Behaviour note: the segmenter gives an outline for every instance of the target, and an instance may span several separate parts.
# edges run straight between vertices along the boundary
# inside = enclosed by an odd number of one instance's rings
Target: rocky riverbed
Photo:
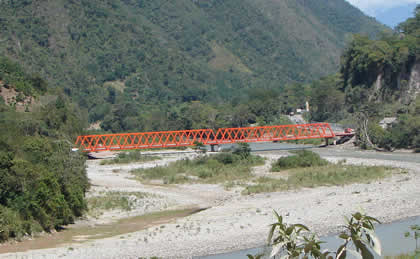
[[[116,224],[117,219],[158,211],[191,207],[208,208],[200,212],[183,218],[177,218],[163,224],[158,223],[136,232],[102,239],[62,244],[58,247],[15,253],[0,254],[0,258],[137,258],[141,257],[186,258],[260,246],[265,242],[270,224],[274,221],[273,210],[284,216],[288,223],[303,223],[321,235],[338,231],[344,220],[343,216],[361,210],[382,221],[387,222],[420,215],[420,160],[412,157],[406,161],[376,158],[366,158],[360,157],[360,150],[357,157],[352,157],[350,151],[344,162],[348,164],[383,165],[404,168],[403,173],[398,173],[384,180],[367,184],[355,184],[344,186],[334,186],[245,196],[241,195],[239,187],[226,191],[223,186],[202,184],[169,186],[155,185],[144,185],[132,179],[129,169],[152,167],[195,155],[183,154],[166,156],[161,160],[143,163],[135,163],[127,165],[100,165],[97,160],[88,161],[88,174],[93,186],[90,195],[105,191],[136,192],[149,193],[151,201],[142,203],[129,212],[121,211],[108,212],[97,218],[89,218],[77,224]],[[261,155],[267,157],[267,164],[278,157],[286,155],[285,151],[261,152]],[[342,161],[343,157],[334,156],[334,148],[329,148],[329,152],[323,152],[325,158],[332,162]],[[255,174],[261,175],[268,174],[269,166],[255,168]]]

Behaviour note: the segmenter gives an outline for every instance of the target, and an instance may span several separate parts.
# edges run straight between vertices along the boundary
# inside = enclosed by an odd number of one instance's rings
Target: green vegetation
[[[376,35],[385,28],[343,0],[297,1],[231,0],[227,2],[218,0],[180,0],[176,1],[158,0],[120,0],[110,1],[94,0],[72,1],[67,0],[45,1],[26,0],[22,1],[0,1],[0,54],[19,62],[27,71],[40,73],[32,81],[42,78],[55,88],[61,89],[89,113],[89,122],[101,122],[103,130],[116,132],[244,126],[253,123],[267,124],[277,119],[280,113],[303,105],[306,95],[301,94],[304,90],[295,82],[307,82],[336,71],[341,53],[353,32],[371,36]],[[15,86],[23,91],[26,86]],[[37,89],[43,89],[42,81]]]
[[[284,191],[302,188],[313,188],[321,186],[328,186],[345,185],[355,183],[367,183],[387,177],[392,174],[392,169],[386,167],[374,166],[375,167],[363,166],[335,165],[329,165],[316,167],[293,169],[287,171],[287,177],[282,178],[262,177],[256,179],[252,185],[248,185],[243,191],[243,194],[250,195],[248,194],[271,192]]]
[[[420,246],[419,242],[420,238],[420,225],[414,225],[410,226],[410,231],[409,231],[405,233],[405,237],[411,237],[414,239],[415,243],[415,256],[418,258],[420,255]]]
[[[419,98],[413,103],[405,108],[406,112],[397,115],[397,121],[391,125],[386,129],[381,128],[378,124],[380,117],[373,117],[371,121],[367,123],[366,132],[372,142],[376,144],[378,147],[390,150],[397,148],[411,148],[418,152],[420,151],[420,133],[419,129],[420,125],[420,100]],[[367,146],[366,139],[360,136],[362,146]]]
[[[335,164],[331,164],[322,158],[317,154],[313,152],[305,150],[294,151],[294,155],[280,158],[272,164],[271,171],[284,173],[281,175],[274,175],[270,177],[261,177],[254,179],[253,183],[246,186],[242,193],[247,195],[257,193],[271,192],[291,190],[301,188],[312,188],[320,186],[345,185],[355,183],[363,183],[384,178],[390,175],[392,171],[392,168],[377,166],[362,166],[344,165],[343,163]]]
[[[343,231],[338,236],[344,243],[337,248],[336,252],[332,252],[328,250],[321,250],[321,245],[323,242],[319,240],[316,234],[310,232],[309,228],[301,224],[289,224],[285,223],[283,217],[274,211],[277,221],[271,225],[270,231],[268,237],[268,245],[271,249],[270,257],[280,256],[283,258],[329,258],[344,259],[351,255],[351,257],[366,258],[371,258],[382,255],[382,247],[380,239],[376,236],[374,223],[382,223],[374,218],[359,212],[352,214],[350,219],[346,218],[346,224]],[[418,258],[417,252],[414,256],[405,254],[398,256],[385,256],[385,258],[410,259]],[[263,253],[256,255],[246,255],[250,259],[256,259],[265,258],[268,254]],[[419,226],[412,226],[415,228]]]
[[[273,172],[277,172],[285,169],[298,168],[308,167],[323,166],[327,165],[328,163],[326,160],[321,158],[318,154],[311,151],[305,150],[301,150],[297,151],[293,151],[294,155],[280,158],[275,162],[272,165],[271,171]]]
[[[214,128],[257,124],[288,123],[282,115],[303,104],[310,96],[314,107],[313,118],[338,120],[355,109],[356,105],[344,111],[343,100],[364,103],[367,88],[371,88],[373,68],[392,69],[403,63],[411,66],[418,54],[418,15],[400,26],[403,40],[392,34],[380,42],[358,35],[346,52],[341,76],[326,78],[312,86],[300,84],[336,71],[338,58],[353,32],[373,36],[385,29],[343,0],[277,1],[249,0],[194,0],[169,1],[165,0],[120,0],[44,1],[26,0],[22,1],[0,1],[0,86],[18,90],[17,102],[27,96],[36,97],[36,105],[24,112],[18,112],[0,99],[0,241],[40,231],[49,231],[70,223],[83,214],[87,207],[84,197],[89,186],[84,165],[85,157],[79,153],[70,151],[75,138],[87,127],[87,122],[100,122],[103,130],[112,132]],[[176,162],[167,167],[160,167],[134,172],[142,180],[163,179],[166,184],[190,181],[207,182],[233,181],[250,177],[251,167],[262,163],[263,159],[250,154],[248,146],[244,145],[233,152]],[[403,128],[394,131],[404,132],[399,139],[417,147],[416,114],[407,109],[406,118],[401,115],[400,122],[406,121]],[[118,162],[143,158],[135,153],[117,158]],[[389,82],[393,82],[398,72],[393,71]],[[406,134],[414,134],[415,138],[406,140]],[[343,110],[337,114],[333,109]]]
[[[274,211],[277,221],[271,225],[270,231],[268,237],[268,245],[273,248],[270,257],[281,256],[281,258],[311,258],[320,259],[329,258],[344,259],[351,255],[360,258],[374,258],[374,254],[381,256],[382,250],[381,242],[375,233],[374,223],[381,223],[376,219],[359,212],[352,214],[351,218],[346,220],[346,224],[343,230],[338,237],[344,242],[339,246],[335,252],[325,250],[321,250],[322,241],[304,225],[300,224],[288,224],[283,221],[283,217],[278,215],[278,213]],[[247,255],[249,259],[262,258],[263,255]]]
[[[384,33],[379,39],[373,40],[361,35],[354,35],[353,40],[344,52],[339,73],[324,78],[311,84],[310,89],[311,119],[317,121],[339,122],[351,118],[353,119],[353,127],[357,128],[358,136],[358,143],[361,147],[391,150],[398,148],[409,148],[420,150],[419,124],[420,120],[420,102],[418,96],[416,99],[416,78],[412,76],[412,71],[419,64],[420,50],[420,4],[415,10],[415,16],[400,24],[394,33]],[[382,129],[378,124],[384,117],[396,117],[397,121],[386,129]]]
[[[18,91],[22,92],[26,95],[33,95],[45,93],[47,89],[47,84],[40,76],[35,74],[31,76],[27,75],[19,65],[13,62],[7,58],[0,56],[0,79],[6,87],[13,87]]]
[[[102,165],[119,164],[125,164],[135,162],[144,162],[156,160],[161,159],[160,157],[156,156],[142,155],[141,152],[136,150],[137,151],[123,152],[118,154],[116,158],[103,160],[99,163]]]
[[[251,177],[251,167],[258,165],[263,164],[264,159],[258,156],[250,155],[246,155],[242,152],[239,151],[235,153],[221,153],[213,155],[203,155],[191,160],[192,159],[187,159],[174,162],[166,166],[162,166],[146,169],[137,169],[132,172],[139,181],[162,180],[164,184],[172,184],[190,182],[194,182],[217,183],[240,180],[245,180]]]
[[[0,102],[0,242],[12,238],[19,238],[24,235],[53,229],[72,222],[86,210],[85,193],[89,187],[84,165],[85,157],[78,153],[71,150],[74,137],[81,132],[84,125],[80,120],[81,116],[79,111],[62,95],[51,95],[35,112],[17,112],[12,108]],[[6,59],[2,58],[0,62],[0,68],[7,72],[6,79],[2,73],[3,79],[14,85],[21,86],[20,90],[30,92],[39,89],[32,78],[26,75],[19,66]]]
[[[117,209],[127,211],[131,211],[136,204],[137,200],[142,199],[149,196],[149,194],[138,192],[122,192],[112,191],[110,192],[101,192],[98,196],[88,197],[87,202],[88,210],[90,215],[96,216],[100,214],[105,211],[113,210]]]

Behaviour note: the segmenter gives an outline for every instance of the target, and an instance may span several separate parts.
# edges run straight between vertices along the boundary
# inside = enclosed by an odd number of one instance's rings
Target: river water
[[[309,149],[323,156],[329,156],[347,158],[353,158],[376,159],[393,161],[419,163],[420,168],[420,154],[402,152],[384,153],[344,149],[330,148],[320,148],[309,145],[300,145],[280,143],[251,143],[250,146],[253,152],[275,151],[300,149],[304,148]],[[377,225],[376,232],[381,241],[383,250],[383,255],[388,256],[394,256],[406,253],[410,253],[414,252],[416,245],[414,239],[410,238],[405,238],[404,233],[407,232],[412,225],[420,225],[420,217],[416,217],[387,224]],[[198,258],[203,259],[232,259],[247,258],[246,255],[250,254],[254,255],[263,252],[265,248],[253,248],[224,254],[212,255]],[[323,247],[333,251],[343,242],[335,235],[320,238],[327,243]],[[223,148],[228,148],[230,145],[224,145]]]
[[[382,254],[385,256],[394,256],[406,253],[413,253],[416,247],[416,243],[412,237],[406,238],[404,234],[409,230],[411,225],[420,225],[420,217],[416,217],[388,224],[376,225],[376,232],[382,244]],[[212,255],[198,258],[203,259],[242,259],[247,258],[246,255],[250,254],[254,255],[258,253],[264,252],[264,248],[255,248],[251,249],[243,250],[224,254]],[[335,235],[324,237],[320,239],[327,243],[322,247],[332,251],[336,250],[343,242]],[[378,255],[377,258],[381,258]]]

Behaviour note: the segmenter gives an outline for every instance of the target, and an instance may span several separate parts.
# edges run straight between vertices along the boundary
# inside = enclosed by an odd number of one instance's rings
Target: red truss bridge
[[[137,149],[162,148],[166,148],[186,146],[194,146],[197,142],[212,146],[224,144],[229,144],[243,142],[264,142],[311,139],[321,138],[328,139],[338,136],[349,136],[355,133],[350,132],[340,133],[334,133],[328,123],[317,123],[313,124],[288,125],[274,126],[247,127],[239,128],[221,128],[216,131],[209,129],[170,131],[131,133],[92,135],[86,135],[78,137],[75,144],[83,151],[88,152],[111,151]]]

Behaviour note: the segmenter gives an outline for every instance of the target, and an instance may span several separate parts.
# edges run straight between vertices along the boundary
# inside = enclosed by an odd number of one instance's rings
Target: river
[[[392,161],[420,163],[420,154],[404,152],[381,153],[374,151],[371,152],[355,150],[331,148],[325,147],[321,148],[309,145],[300,145],[280,143],[251,143],[250,146],[253,152],[259,152],[272,151],[284,152],[289,150],[302,149],[302,148],[309,149],[323,156],[343,157],[343,159],[352,157],[353,158],[376,159]],[[387,256],[395,256],[404,253],[410,253],[414,251],[416,245],[414,239],[404,238],[404,233],[408,231],[411,225],[420,225],[420,217],[416,217],[401,221],[399,221],[389,224],[378,225],[376,231],[382,243],[383,250],[383,254]],[[256,254],[264,251],[264,248],[254,248],[252,249],[237,251],[230,253],[200,257],[200,259],[233,259],[246,258],[246,254]],[[341,244],[341,240],[334,235],[321,238],[327,244],[323,247],[331,250],[335,249]],[[228,144],[226,148],[230,147]]]
[[[420,225],[420,217],[416,217],[388,224],[376,225],[376,232],[382,244],[382,254],[385,256],[395,256],[407,253],[414,253],[416,246],[415,240],[412,237],[406,238],[404,234],[409,230],[411,225]],[[254,255],[263,252],[265,248],[254,248],[252,249],[242,250],[229,253],[199,257],[201,259],[242,259],[247,258],[246,255],[250,254]],[[336,250],[343,242],[335,235],[324,237],[320,239],[326,242],[322,248],[332,251]],[[381,258],[378,255],[377,258]]]

